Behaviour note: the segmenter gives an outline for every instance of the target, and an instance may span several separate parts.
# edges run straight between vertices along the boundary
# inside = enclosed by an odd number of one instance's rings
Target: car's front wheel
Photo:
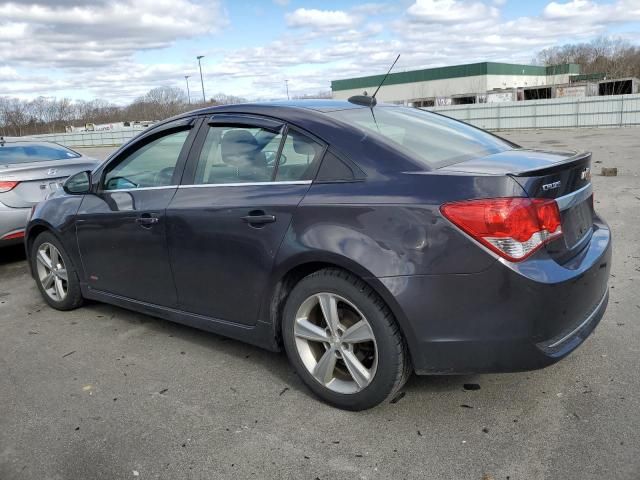
[[[351,410],[364,410],[393,397],[406,381],[410,368],[406,345],[399,328],[390,310],[372,289],[360,279],[345,271],[331,268],[318,271],[304,278],[294,287],[287,300],[283,316],[283,338],[288,357],[305,383],[324,401],[340,408]]]
[[[78,277],[69,257],[61,243],[51,232],[43,232],[34,241],[31,248],[30,257],[36,282],[41,293],[47,303],[52,307],[59,310],[71,310],[80,306],[83,302]]]

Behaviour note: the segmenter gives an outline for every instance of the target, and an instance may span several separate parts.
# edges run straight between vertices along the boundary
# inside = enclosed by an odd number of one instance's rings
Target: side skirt
[[[84,298],[102,302],[163,319],[234,339],[276,352],[282,350],[278,344],[271,324],[259,321],[254,326],[235,323],[191,313],[180,310],[148,303],[93,289],[81,283],[81,290]]]

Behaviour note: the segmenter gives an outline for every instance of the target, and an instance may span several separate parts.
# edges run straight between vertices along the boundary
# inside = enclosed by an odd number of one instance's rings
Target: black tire
[[[37,236],[31,247],[30,256],[31,267],[34,274],[34,278],[42,296],[49,306],[57,310],[66,311],[75,309],[79,307],[83,304],[83,298],[81,293],[80,284],[76,270],[61,242],[51,233],[47,231]],[[67,289],[66,296],[61,300],[57,300],[51,297],[45,289],[39,277],[37,256],[39,248],[46,243],[53,245],[58,251],[63,260],[67,275],[66,285]]]
[[[282,321],[282,337],[288,357],[300,377],[311,390],[321,399],[327,403],[345,410],[358,411],[370,408],[392,399],[404,385],[411,372],[410,361],[405,341],[391,311],[378,295],[363,281],[349,272],[335,268],[328,268],[317,271],[303,278],[293,289],[286,300]],[[370,326],[374,336],[377,349],[377,368],[369,384],[360,390],[352,393],[340,393],[329,388],[314,377],[304,363],[297,348],[294,330],[296,313],[306,299],[322,292],[338,295],[354,305],[363,314]]]

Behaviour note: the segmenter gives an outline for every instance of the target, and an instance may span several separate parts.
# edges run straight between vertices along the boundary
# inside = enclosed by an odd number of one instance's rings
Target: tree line
[[[88,123],[99,124],[113,123],[125,121],[148,121],[161,120],[191,110],[212,105],[241,103],[247,101],[242,98],[224,94],[217,94],[204,103],[190,103],[182,90],[174,87],[158,87],[137,98],[130,105],[120,106],[105,100],[95,99],[90,101],[52,98],[42,96],[32,100],[26,100],[8,97],[0,97],[0,136],[18,136],[64,132],[66,126],[83,126]]]
[[[586,74],[602,74],[609,79],[632,77],[640,77],[640,47],[632,44],[622,39],[613,39],[602,37],[590,42],[582,43],[568,44],[541,50],[534,59],[534,63],[545,65],[553,65],[569,63],[581,64],[581,73]]]

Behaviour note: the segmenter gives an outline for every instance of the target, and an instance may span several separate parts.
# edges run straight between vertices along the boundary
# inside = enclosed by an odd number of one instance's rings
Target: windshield
[[[474,158],[478,158],[515,148],[512,144],[489,133],[460,122],[415,108],[401,107],[377,107],[372,109],[368,108],[358,108],[329,112],[330,116],[360,128],[370,135],[398,147],[407,154],[426,165],[430,169],[438,168]]]
[[[6,143],[0,147],[0,165],[60,160],[76,158],[80,157],[80,154],[57,144],[46,144],[26,143]]]

